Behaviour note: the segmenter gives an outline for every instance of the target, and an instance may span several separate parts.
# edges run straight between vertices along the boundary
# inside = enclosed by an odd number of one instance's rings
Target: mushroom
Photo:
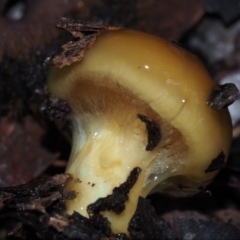
[[[118,214],[111,211],[102,211],[101,214],[108,219],[114,233],[127,232],[128,224],[136,209],[139,196],[146,197],[149,193],[160,192],[179,197],[192,195],[198,192],[208,184],[225,164],[230,149],[232,130],[230,117],[227,108],[215,111],[209,106],[208,101],[212,91],[218,86],[211,78],[201,62],[194,56],[175,44],[160,38],[139,32],[126,29],[105,30],[98,34],[94,43],[86,52],[82,60],[61,68],[51,68],[48,80],[48,91],[58,98],[67,101],[72,111],[69,117],[73,127],[73,139],[71,155],[66,171],[74,178],[65,186],[65,190],[72,190],[76,192],[76,197],[72,200],[66,200],[67,213],[72,214],[75,210],[88,218],[87,206],[111,194],[113,189],[126,181],[132,169],[139,167],[141,171],[137,180],[128,195],[128,199],[125,203],[125,210]]]

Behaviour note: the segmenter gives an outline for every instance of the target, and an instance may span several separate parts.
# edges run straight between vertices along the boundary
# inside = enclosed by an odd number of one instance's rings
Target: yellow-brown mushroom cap
[[[177,175],[187,175],[191,178],[197,181],[208,182],[215,175],[217,171],[205,173],[212,161],[223,151],[226,162],[231,142],[231,126],[229,114],[227,109],[216,111],[210,108],[207,103],[211,93],[216,86],[203,65],[196,57],[174,44],[160,38],[135,31],[122,29],[120,30],[104,31],[98,35],[96,41],[91,48],[86,53],[82,61],[60,69],[52,69],[48,83],[48,90],[58,97],[63,99],[71,104],[75,101],[72,98],[73,88],[76,88],[76,82],[82,78],[100,85],[112,85],[109,81],[104,82],[104,79],[111,79],[112,83],[119,85],[131,93],[146,104],[163,119],[181,132],[188,150],[187,158],[184,167]]]

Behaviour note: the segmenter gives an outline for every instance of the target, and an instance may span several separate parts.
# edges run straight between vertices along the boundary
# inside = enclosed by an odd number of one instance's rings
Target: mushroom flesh
[[[160,192],[175,196],[187,196],[195,194],[207,185],[225,164],[230,149],[232,128],[228,109],[214,110],[207,104],[211,92],[218,86],[211,78],[201,62],[194,56],[175,44],[160,38],[139,32],[126,29],[119,29],[100,32],[93,45],[87,50],[83,59],[63,68],[51,68],[48,83],[48,91],[58,98],[67,101],[72,111],[69,117],[73,127],[73,139],[71,156],[66,171],[72,175],[73,179],[65,186],[65,190],[72,190],[76,192],[76,198],[72,200],[66,200],[67,211],[70,215],[74,210],[88,217],[87,206],[99,199],[111,194],[114,188],[125,182],[133,168],[139,167],[141,171],[137,180],[128,195],[129,199],[125,203],[125,210],[119,214],[107,210],[100,213],[110,221],[113,232],[127,232],[128,224],[136,209],[139,196],[146,197],[149,193]]]

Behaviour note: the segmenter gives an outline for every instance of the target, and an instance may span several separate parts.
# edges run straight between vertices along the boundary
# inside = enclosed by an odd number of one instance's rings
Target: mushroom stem
[[[67,207],[67,212],[71,214],[76,210],[83,215],[88,217],[87,208],[88,205],[95,202],[98,198],[102,198],[111,194],[114,188],[125,182],[130,173],[133,168],[138,167],[145,169],[155,156],[154,152],[152,153],[146,151],[147,140],[148,136],[145,123],[137,117],[137,113],[129,109],[129,113],[126,113],[127,110],[125,106],[125,114],[122,118],[122,111],[116,108],[116,112],[110,116],[106,114],[102,117],[100,113],[96,118],[95,114],[88,113],[84,113],[73,119],[73,141],[72,152],[66,172],[71,173],[74,179],[67,184],[66,189],[75,191],[77,195],[75,199],[66,201]],[[125,209],[122,213],[118,214],[111,211],[106,211],[102,213],[111,223],[111,227],[114,232],[126,232],[128,224],[136,209],[139,196],[145,197],[143,191],[144,169],[140,174],[137,181],[130,191],[128,200],[125,204]]]

